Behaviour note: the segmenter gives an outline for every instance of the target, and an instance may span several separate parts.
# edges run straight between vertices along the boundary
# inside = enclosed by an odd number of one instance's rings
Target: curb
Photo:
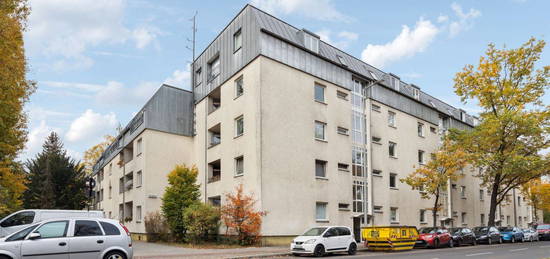
[[[290,256],[293,254],[290,252],[287,252],[283,253],[277,253],[265,254],[261,254],[245,256],[227,257],[224,258],[226,259],[254,259],[258,258],[275,257]],[[359,253],[359,251],[363,252],[364,251],[368,251],[368,248],[358,248],[357,250]]]

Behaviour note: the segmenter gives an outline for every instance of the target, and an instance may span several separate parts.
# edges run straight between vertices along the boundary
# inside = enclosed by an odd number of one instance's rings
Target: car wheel
[[[488,245],[492,245],[492,239],[490,236],[488,239]]]
[[[520,242],[523,243],[524,243],[525,239],[524,241],[524,237],[522,237]]]
[[[356,243],[351,243],[348,249],[348,254],[351,255],[355,255],[357,251],[357,247]]]
[[[449,248],[453,248],[454,247],[454,243],[452,239],[450,239],[448,245]]]
[[[515,243],[515,237],[512,237],[511,239],[511,243]]]
[[[0,259],[9,259],[11,258],[3,255],[0,255]]]
[[[454,245],[456,247],[460,247],[461,245],[461,243],[458,239]]]
[[[105,259],[126,259],[126,255],[123,253],[119,251],[111,251],[113,252],[109,252],[104,258]]]
[[[475,238],[472,243],[473,246],[476,246],[477,245],[477,241]]]
[[[503,240],[500,236],[499,238],[499,244],[502,244],[503,242]]]
[[[320,257],[324,255],[325,253],[325,251],[323,245],[320,245],[320,244],[316,246],[314,250],[313,255],[316,257]]]
[[[439,246],[439,241],[437,238],[435,241],[434,239],[434,244],[433,248],[438,248]]]

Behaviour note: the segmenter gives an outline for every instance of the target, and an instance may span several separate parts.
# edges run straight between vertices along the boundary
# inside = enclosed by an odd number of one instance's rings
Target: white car
[[[317,256],[322,256],[327,253],[342,252],[346,252],[351,255],[355,254],[357,250],[357,244],[351,231],[350,228],[342,226],[329,226],[327,227],[315,227],[308,230],[302,235],[295,238],[290,246],[291,251],[293,255],[310,254]]]
[[[14,259],[29,258],[52,259],[131,259],[133,255],[132,241],[127,228],[122,225],[117,221],[108,219],[79,218],[75,219],[51,219],[34,224],[7,237],[0,240],[0,259]]]
[[[532,229],[523,229],[524,239],[524,241],[528,241],[531,242],[535,241],[539,241],[539,239],[538,232]]]

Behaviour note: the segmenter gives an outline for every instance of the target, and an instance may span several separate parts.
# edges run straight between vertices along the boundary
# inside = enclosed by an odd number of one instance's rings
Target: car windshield
[[[479,234],[484,234],[488,232],[488,228],[486,227],[477,227],[473,229],[474,233]]]
[[[438,229],[436,228],[422,228],[418,231],[422,234],[432,234],[436,233]]]
[[[319,236],[328,228],[324,227],[319,227],[317,228],[313,228],[307,231],[302,235],[304,236]]]
[[[537,228],[537,230],[546,230],[550,229],[550,225],[538,225]]]
[[[35,224],[33,225],[28,227],[15,233],[7,238],[6,237],[6,242],[13,241],[17,241],[22,240],[39,224]]]
[[[512,232],[513,230],[513,228],[507,227],[501,227],[499,228],[498,228],[500,232]]]
[[[449,231],[450,233],[455,234],[459,234],[462,230],[462,228],[450,228]]]

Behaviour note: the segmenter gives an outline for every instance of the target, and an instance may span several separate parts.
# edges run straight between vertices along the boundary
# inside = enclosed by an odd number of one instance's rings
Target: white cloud
[[[382,45],[376,45],[370,44],[362,51],[361,58],[364,61],[370,64],[381,68],[400,59],[410,57],[420,52],[423,52],[432,42],[440,30],[428,20],[425,20],[421,17],[412,31],[407,25],[404,25],[399,35],[394,39],[392,41]]]
[[[34,121],[42,121],[52,117],[54,118],[65,117],[71,116],[73,114],[66,112],[64,112],[49,110],[42,107],[34,106],[32,106],[28,108],[27,112],[30,119]]]
[[[97,46],[101,44],[121,44],[130,39],[136,40],[136,47],[143,48],[153,41],[158,33],[144,27],[133,30],[126,27],[123,22],[125,7],[125,0],[81,0],[77,1],[71,0],[32,0],[30,4],[32,10],[29,20],[29,27],[25,41],[30,52],[58,59],[53,64],[53,69],[60,70],[86,68],[93,65],[93,60],[84,53],[88,48]]]
[[[280,14],[288,15],[291,14],[299,14],[309,18],[326,21],[342,21],[347,22],[351,21],[351,18],[336,10],[331,0],[252,0],[251,4],[267,12],[275,15]]]
[[[125,86],[121,83],[116,81],[109,81],[95,96],[95,101],[100,104],[107,105],[118,106],[122,104],[133,105],[143,105],[147,99],[151,97],[158,88],[160,83],[154,82],[141,82],[135,87],[130,88]]]
[[[463,31],[469,30],[473,25],[473,20],[478,17],[481,16],[481,12],[479,10],[471,8],[466,14],[460,5],[456,3],[452,3],[451,7],[458,19],[458,20],[450,23],[449,28],[450,37],[454,37]]]
[[[437,19],[438,24],[439,23],[443,23],[448,21],[449,19],[449,17],[445,15],[439,15]]]
[[[39,125],[35,127],[30,130],[28,135],[28,139],[25,145],[25,149],[20,156],[20,160],[24,161],[31,158],[42,150],[42,146],[46,139],[49,134],[53,131],[59,133],[62,131],[58,128],[52,127],[46,124],[46,120],[40,120]]]
[[[187,66],[186,70],[181,70],[177,69],[173,72],[171,76],[166,79],[165,79],[164,83],[173,86],[175,86],[186,89],[190,90],[190,66]]]
[[[321,40],[322,40],[332,45],[342,49],[346,49],[352,42],[357,40],[359,36],[357,33],[346,31],[342,31],[337,34],[333,39],[332,35],[332,31],[327,29],[325,29],[315,32],[315,33],[320,36]]]
[[[112,133],[118,124],[118,122],[115,114],[111,112],[111,113],[103,115],[95,112],[91,109],[87,109],[82,115],[77,118],[72,122],[68,131],[65,135],[67,141],[72,142],[86,141],[87,142],[96,142],[100,140],[102,136],[107,134]]]
[[[157,36],[162,34],[160,30],[158,28],[150,26],[144,27],[143,26],[133,30],[132,34],[132,38],[136,41],[136,48],[141,49],[143,49],[153,42],[154,42],[157,37]]]

